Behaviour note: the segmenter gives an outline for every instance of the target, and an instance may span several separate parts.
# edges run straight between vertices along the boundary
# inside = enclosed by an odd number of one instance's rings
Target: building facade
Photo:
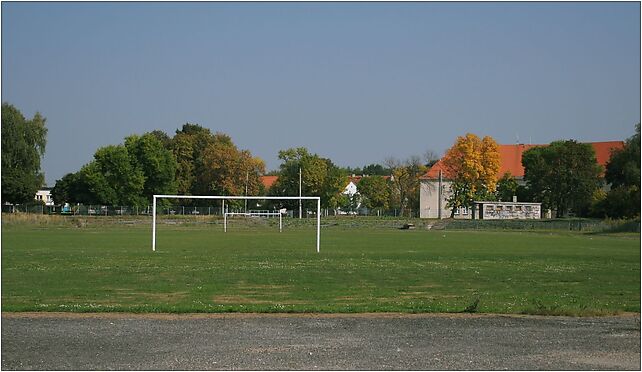
[[[47,187],[42,187],[44,188],[39,189],[36,194],[34,198],[34,199],[38,201],[42,201],[46,206],[54,206],[54,202],[51,195],[51,188]]]

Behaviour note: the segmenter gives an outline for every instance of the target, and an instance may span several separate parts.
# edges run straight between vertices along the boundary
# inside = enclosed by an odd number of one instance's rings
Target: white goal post
[[[320,224],[321,208],[320,197],[291,196],[287,197],[267,196],[217,196],[195,195],[153,195],[152,220],[152,250],[156,251],[156,211],[157,199],[205,199],[224,200],[317,200],[317,223],[316,248],[318,254],[320,250]]]

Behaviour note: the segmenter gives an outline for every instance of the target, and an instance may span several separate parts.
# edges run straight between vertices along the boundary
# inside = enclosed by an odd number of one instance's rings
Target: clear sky
[[[492,135],[499,143],[547,143],[561,138],[588,141],[622,140],[633,134],[635,123],[640,121],[640,3],[105,3],[2,3],[2,101],[12,103],[30,118],[37,110],[46,117],[49,134],[43,167],[48,185],[90,161],[98,146],[121,143],[126,135],[160,129],[171,135],[187,121],[229,134],[237,145],[264,159],[269,170],[278,168],[278,150],[302,145],[344,167],[383,162],[386,157],[404,158],[431,150],[440,155],[462,134]]]

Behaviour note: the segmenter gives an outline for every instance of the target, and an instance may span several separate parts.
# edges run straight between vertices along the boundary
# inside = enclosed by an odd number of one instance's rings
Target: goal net
[[[262,210],[250,210],[246,212],[231,212],[225,211],[223,212],[224,218],[224,232],[227,232],[228,217],[240,216],[252,218],[253,217],[264,217],[269,218],[274,217],[278,217],[279,223],[279,232],[282,232],[282,217],[286,210],[284,209],[278,211]]]
[[[207,199],[212,200],[222,200],[222,209],[224,217],[224,231],[227,232],[227,222],[228,216],[243,215],[247,217],[258,216],[274,216],[278,214],[279,220],[279,232],[282,228],[281,211],[261,211],[233,212],[227,212],[225,208],[225,201],[232,200],[292,200],[311,200],[317,202],[316,225],[316,248],[317,254],[320,250],[320,224],[321,208],[320,197],[290,196],[292,197],[258,196],[216,196],[194,195],[153,195],[152,214],[152,250],[156,252],[157,205],[157,201],[161,199],[181,199],[188,200],[192,199],[199,200]]]

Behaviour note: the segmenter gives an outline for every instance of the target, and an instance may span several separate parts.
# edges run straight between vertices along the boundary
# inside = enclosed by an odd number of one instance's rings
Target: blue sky
[[[46,117],[49,134],[43,167],[48,185],[90,161],[98,146],[121,143],[126,135],[159,129],[172,134],[187,121],[229,134],[237,145],[264,159],[269,170],[278,168],[278,150],[302,145],[342,166],[359,166],[383,161],[386,157],[404,158],[430,150],[440,155],[462,134],[492,135],[499,143],[547,143],[559,139],[586,141],[621,140],[631,136],[640,117],[640,3],[97,3],[2,3],[2,101],[14,104],[29,118],[38,110]]]

